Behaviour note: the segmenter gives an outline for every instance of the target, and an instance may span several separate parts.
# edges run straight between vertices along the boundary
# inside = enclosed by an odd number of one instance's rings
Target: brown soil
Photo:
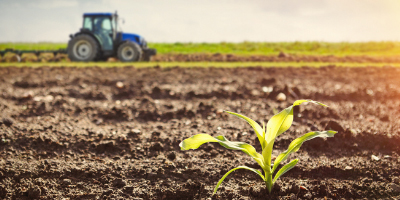
[[[400,119],[400,68],[337,68],[333,67],[311,68],[262,68],[258,67],[226,69],[212,68],[107,68],[0,68],[0,199],[226,199],[400,199]],[[250,126],[241,120],[223,113],[222,110],[239,112],[259,121],[267,121],[273,114],[273,110],[282,110],[297,99],[312,99],[328,104],[329,108],[313,105],[303,105],[295,111],[295,121],[292,127],[278,138],[275,144],[274,156],[284,151],[293,139],[312,130],[334,129],[340,132],[333,138],[308,140],[290,159],[300,158],[298,165],[282,177],[269,195],[263,182],[256,174],[246,170],[237,170],[224,181],[215,196],[211,197],[212,190],[222,175],[232,168],[242,165],[258,168],[257,164],[242,152],[227,150],[217,144],[206,144],[193,151],[180,151],[178,144],[184,139],[199,133],[225,136],[230,140],[248,142],[260,150],[258,141]],[[275,99],[279,92],[287,95],[286,101],[279,102]],[[272,92],[267,91],[272,86]]]
[[[257,56],[240,56],[229,54],[171,54],[157,55],[152,57],[152,61],[169,62],[169,61],[188,62],[198,62],[202,61],[217,62],[341,62],[364,63],[400,63],[400,56],[338,56],[330,55],[326,56],[314,55],[293,55],[281,52],[281,53],[275,56],[265,56],[261,55]]]
[[[340,62],[363,63],[400,63],[400,56],[340,56],[330,55],[326,56],[316,55],[293,55],[281,52],[280,54],[268,56],[261,55],[255,56],[241,56],[230,54],[222,54],[218,53],[214,54],[204,54],[200,53],[194,54],[167,54],[152,56],[150,61],[163,62]],[[31,54],[22,54],[20,62],[70,62],[70,61],[66,54],[59,54],[56,56],[50,53],[45,53],[38,57]],[[18,60],[14,54],[8,54],[1,59],[0,60],[2,62],[18,62]],[[112,57],[107,60],[109,62],[114,62],[119,60],[116,58]]]

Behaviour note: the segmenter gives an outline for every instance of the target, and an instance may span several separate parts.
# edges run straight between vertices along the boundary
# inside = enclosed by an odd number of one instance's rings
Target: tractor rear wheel
[[[93,61],[97,60],[99,58],[100,52],[99,46],[97,42],[92,36],[84,34],[81,34],[71,39],[68,44],[68,57],[73,61],[85,61],[83,62]]]
[[[125,42],[119,46],[117,54],[119,60],[123,62],[129,62],[138,61],[141,59],[142,55],[142,50],[139,45],[133,42]]]

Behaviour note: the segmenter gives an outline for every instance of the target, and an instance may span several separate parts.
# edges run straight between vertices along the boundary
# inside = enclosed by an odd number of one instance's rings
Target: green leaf
[[[237,167],[227,172],[219,181],[216,186],[214,190],[213,195],[215,194],[220,185],[229,174],[238,169],[246,169],[251,171],[257,174],[264,180],[265,180],[264,177],[260,171],[253,168],[252,168],[245,166],[240,166],[238,167]]]
[[[272,153],[274,142],[275,141],[271,141],[271,143],[270,141],[264,149],[263,148],[262,155],[263,159],[265,168],[262,168],[269,173],[272,173],[271,169],[270,165],[271,167],[271,159]]]
[[[278,171],[273,180],[273,184],[275,183],[277,179],[288,171],[292,169],[297,163],[299,160],[297,159],[295,159],[293,160],[289,163],[284,166]]]
[[[264,138],[265,132],[263,130],[260,125],[253,120],[243,115],[237,113],[226,111],[224,111],[230,114],[234,115],[245,120],[251,125],[255,132],[259,140],[259,141],[262,146],[262,148],[264,148],[266,144],[265,145]]]
[[[213,137],[207,134],[197,134],[181,142],[179,145],[181,148],[181,150],[197,149],[199,147],[203,144],[209,142],[218,142],[218,143],[226,148],[234,150],[240,150],[244,152],[248,155],[251,156],[263,169],[263,159],[262,155],[258,153],[252,145],[246,143],[240,142],[233,142],[228,140],[223,136],[221,136]]]
[[[284,132],[289,129],[293,121],[293,107],[301,104],[305,102],[310,102],[321,105],[325,106],[327,106],[323,104],[315,101],[309,100],[298,100],[293,103],[293,105],[283,110],[279,113],[275,115],[268,121],[267,125],[267,129],[266,138],[267,143],[271,142],[273,140],[277,137]]]
[[[267,125],[267,129],[266,133],[265,138],[267,144],[264,150],[264,147],[263,150],[262,155],[264,159],[264,165],[268,168],[271,164],[271,156],[274,142],[276,138],[277,137],[284,132],[289,129],[292,124],[293,120],[293,107],[301,104],[307,102],[309,102],[325,106],[327,106],[323,104],[312,100],[298,100],[293,103],[293,105],[283,110],[279,113],[275,115],[268,121]]]
[[[186,139],[179,144],[179,145],[181,148],[181,150],[197,149],[199,147],[203,144],[209,142],[219,142],[215,138],[207,134],[198,134]]]
[[[297,151],[305,141],[313,139],[319,137],[325,138],[328,137],[332,137],[338,132],[334,131],[317,131],[313,132],[310,132],[292,141],[289,146],[287,150],[279,155],[275,160],[272,171],[272,173],[275,171],[279,164],[287,159],[290,154]]]

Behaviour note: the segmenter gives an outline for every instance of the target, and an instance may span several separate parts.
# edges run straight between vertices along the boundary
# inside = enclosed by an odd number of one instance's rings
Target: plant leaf
[[[268,173],[272,173],[271,169],[270,165],[271,167],[271,159],[272,153],[274,142],[275,141],[272,141],[268,143],[264,149],[263,148],[262,155],[263,159],[265,168]]]
[[[289,146],[287,150],[279,155],[275,160],[272,171],[272,173],[275,171],[279,164],[287,159],[290,154],[297,151],[305,141],[313,139],[319,137],[325,138],[328,137],[332,137],[338,132],[334,131],[314,131],[316,132],[311,132],[307,133],[300,137],[292,141]]]
[[[218,143],[226,148],[234,150],[240,150],[252,157],[264,170],[263,159],[262,155],[258,153],[252,145],[246,143],[240,142],[233,142],[228,140],[223,136],[221,136],[213,137],[207,134],[197,134],[181,142],[179,145],[181,148],[181,150],[197,149],[199,147],[203,144],[209,142],[218,142]]]
[[[312,100],[298,100],[293,103],[293,105],[283,110],[279,113],[275,115],[268,121],[267,126],[266,134],[265,136],[266,144],[265,150],[263,147],[262,157],[263,155],[264,161],[264,165],[268,168],[271,164],[271,156],[274,142],[276,138],[277,137],[284,132],[289,129],[292,124],[293,120],[293,107],[301,104],[306,102],[310,102],[321,105],[325,106],[327,106],[323,104]],[[276,165],[274,164],[274,165],[276,169]]]
[[[186,139],[179,144],[179,145],[181,148],[181,150],[197,149],[199,147],[203,144],[209,142],[219,142],[215,138],[207,134],[198,134]]]
[[[289,163],[284,166],[278,171],[273,180],[273,185],[277,179],[288,171],[292,169],[297,163],[299,160],[297,159],[295,159],[293,160]]]
[[[262,146],[263,149],[265,145],[264,138],[265,132],[263,130],[260,125],[253,120],[243,115],[236,113],[228,111],[224,111],[230,114],[234,115],[245,120],[246,121],[251,125],[255,132],[259,140],[259,141]]]
[[[220,185],[229,174],[238,169],[246,169],[251,171],[257,174],[265,181],[264,177],[260,171],[253,168],[252,168],[245,166],[240,166],[238,167],[237,167],[233,169],[232,169],[225,174],[219,181],[216,186],[214,190],[213,195],[215,194],[217,190]]]
[[[305,102],[310,102],[321,105],[325,106],[327,106],[323,104],[312,100],[298,100],[293,103],[293,105],[283,110],[279,113],[275,115],[268,121],[267,126],[267,131],[265,139],[266,139],[267,143],[271,142],[273,140],[277,137],[284,132],[289,129],[293,121],[293,107],[301,104]]]
[[[246,121],[251,125],[255,132],[258,138],[260,143],[262,146],[263,149],[265,145],[264,138],[265,133],[264,132],[260,125],[253,120],[243,115],[236,113],[228,111],[224,111],[230,114],[234,115],[245,120]]]

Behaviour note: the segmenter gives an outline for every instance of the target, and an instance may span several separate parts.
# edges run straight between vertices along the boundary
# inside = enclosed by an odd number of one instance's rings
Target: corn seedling
[[[213,137],[207,134],[198,134],[186,139],[180,143],[181,150],[198,149],[203,143],[213,142],[217,142],[225,148],[235,150],[241,150],[254,159],[260,166],[264,172],[264,174],[256,169],[245,166],[241,166],[234,168],[229,171],[220,179],[215,188],[213,194],[214,195],[220,185],[229,174],[238,169],[247,169],[257,174],[262,178],[266,185],[268,192],[271,193],[273,186],[277,179],[294,167],[297,163],[299,159],[294,159],[285,165],[276,172],[278,166],[288,158],[291,153],[298,151],[301,146],[305,141],[320,137],[324,138],[328,137],[332,137],[338,132],[334,131],[316,131],[307,133],[291,142],[287,150],[277,156],[273,164],[271,163],[272,153],[274,142],[277,137],[284,132],[289,129],[293,121],[293,107],[301,104],[305,102],[310,102],[324,106],[324,104],[310,100],[297,100],[290,106],[272,117],[268,122],[266,128],[264,122],[262,127],[252,119],[237,113],[226,111],[228,113],[243,119],[251,125],[255,132],[262,147],[262,154],[258,153],[252,145],[242,142],[235,142],[229,141],[223,136]]]

